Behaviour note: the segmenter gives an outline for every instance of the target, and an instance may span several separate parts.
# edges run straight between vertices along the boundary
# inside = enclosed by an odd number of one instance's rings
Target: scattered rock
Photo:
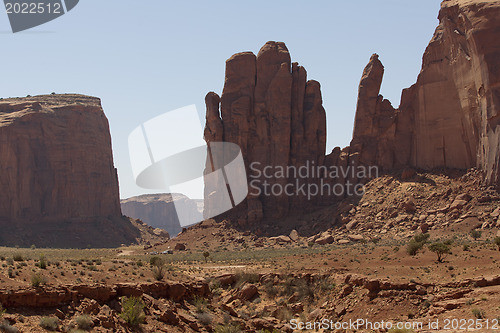
[[[240,290],[238,293],[237,297],[242,300],[250,300],[258,293],[258,289],[256,285],[252,284],[245,284]]]

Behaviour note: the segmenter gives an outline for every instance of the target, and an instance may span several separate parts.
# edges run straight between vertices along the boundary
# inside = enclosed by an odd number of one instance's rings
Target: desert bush
[[[208,259],[210,255],[210,253],[208,251],[204,251],[206,252],[203,252],[203,255],[204,257],[206,263]]]
[[[429,250],[435,253],[436,253],[438,262],[443,262],[444,258],[449,254],[451,253],[450,249],[450,245],[449,245],[445,242],[435,242],[429,245]]]
[[[473,229],[470,233],[471,237],[475,240],[480,239],[482,235],[482,231],[481,230]]]
[[[13,260],[19,262],[20,262],[24,261],[24,259],[22,255],[20,254],[16,254],[13,256]]]
[[[198,313],[197,312],[196,317],[200,323],[206,326],[210,325],[212,322],[212,316],[210,313],[206,312],[201,312],[203,313]]]
[[[270,298],[274,298],[279,294],[279,290],[278,289],[274,284],[273,282],[269,282],[265,284],[264,287],[265,292],[267,293]]]
[[[150,265],[153,266],[160,266],[164,265],[164,260],[160,257],[156,256],[152,256],[150,259]]]
[[[93,326],[93,322],[91,317],[87,315],[82,315],[75,318],[75,321],[79,329],[88,330],[92,328]]]
[[[133,326],[137,326],[144,322],[145,318],[145,315],[143,310],[145,306],[141,299],[138,297],[131,296],[133,297],[123,297],[121,301],[122,310],[120,316],[129,324]]]
[[[423,243],[427,242],[430,236],[429,234],[425,233],[426,234],[422,233],[415,235],[413,238],[416,242]]]
[[[407,246],[407,253],[412,256],[417,254],[419,250],[423,248],[423,247],[427,242],[429,238],[429,234],[425,234],[422,233],[415,235],[409,242]]]
[[[197,314],[198,313],[203,313],[208,311],[207,305],[207,301],[205,298],[195,295],[193,301],[193,305],[195,306]]]
[[[158,256],[154,256],[150,258],[150,263],[153,275],[153,277],[158,281],[162,281],[166,273],[165,264],[164,260]]]
[[[221,288],[222,288],[220,280],[216,278],[215,278],[211,280],[209,286],[210,290],[212,293],[217,295],[221,293]]]
[[[473,310],[472,308],[472,313],[475,318],[480,319],[484,319],[486,315],[485,316],[485,311],[481,309],[475,308]]]
[[[40,320],[39,325],[43,328],[50,331],[55,331],[58,329],[59,325],[59,321],[57,318],[53,317],[41,317]]]
[[[242,285],[246,282],[251,283],[258,283],[259,281],[259,274],[246,272],[238,272],[236,278],[236,282],[235,286],[238,287]]]
[[[413,256],[417,254],[419,250],[423,247],[424,244],[422,243],[417,242],[413,239],[411,239],[409,243],[407,245],[407,249],[406,249],[408,254]]]
[[[289,322],[293,317],[293,313],[285,307],[284,307],[280,309],[279,309],[277,314],[277,318],[283,321]]]
[[[497,246],[499,251],[500,251],[500,237],[496,237],[494,240],[494,242]]]
[[[0,322],[0,332],[9,333],[18,333],[19,331],[17,328],[11,325],[6,321],[2,321],[4,322]]]
[[[153,277],[158,281],[162,281],[165,275],[166,271],[164,266],[154,266],[152,267]]]
[[[34,287],[39,287],[44,284],[46,283],[46,278],[42,275],[39,273],[34,273],[31,277],[31,285]]]
[[[323,293],[323,292],[327,292],[332,290],[335,288],[335,284],[331,282],[329,278],[327,277],[323,278],[322,278],[314,284],[316,285],[318,290]]]
[[[214,332],[217,333],[240,333],[242,332],[239,326],[231,324],[228,323],[228,324],[216,326]]]
[[[314,299],[314,291],[312,287],[303,279],[297,279],[290,277],[283,282],[283,290],[281,294],[282,296],[287,295],[285,296],[290,296],[296,294],[299,300],[303,300],[306,299],[310,300]]]
[[[45,255],[41,254],[39,258],[39,260],[38,267],[42,269],[46,269],[47,267],[47,261],[45,257]]]

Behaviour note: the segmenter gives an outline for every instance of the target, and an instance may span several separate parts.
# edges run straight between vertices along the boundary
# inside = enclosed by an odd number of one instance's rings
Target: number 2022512
[[[8,14],[62,14],[62,9],[60,3],[11,3],[7,2],[5,5],[7,13]]]

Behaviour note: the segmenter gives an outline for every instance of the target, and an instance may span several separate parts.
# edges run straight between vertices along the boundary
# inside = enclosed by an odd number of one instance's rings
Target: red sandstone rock
[[[205,132],[205,141],[210,142],[221,140],[238,144],[242,150],[250,179],[258,179],[261,190],[265,181],[283,186],[290,180],[285,177],[252,177],[251,163],[256,162],[255,169],[261,170],[267,166],[302,166],[307,162],[322,166],[325,157],[326,135],[326,116],[323,108],[319,82],[306,80],[306,70],[296,63],[292,64],[289,53],[284,43],[278,42],[267,42],[261,49],[257,56],[249,52],[235,54],[226,61],[226,74],[224,87],[220,102],[220,117],[218,106],[218,96],[212,92],[206,96],[207,114]],[[251,188],[247,199],[231,212],[231,217],[236,221],[255,223],[263,218],[277,218],[286,216],[292,210],[299,210],[304,207],[306,199],[283,195],[258,195]],[[205,193],[205,207],[209,212],[212,202],[209,193]]]
[[[355,127],[351,148],[359,152],[363,163],[378,165],[386,169],[410,166],[427,169],[438,167],[462,168],[479,167],[485,172],[487,182],[499,185],[500,175],[499,171],[500,137],[497,130],[500,107],[500,72],[496,70],[498,61],[498,49],[500,5],[496,2],[449,0],[443,2],[439,16],[440,23],[424,54],[422,68],[416,83],[403,91],[399,108],[395,110],[378,95],[384,68],[374,55],[365,69],[360,85]]]
[[[67,94],[4,99],[0,101],[0,194],[0,227],[2,231],[0,245],[32,245],[51,247],[110,247],[133,242],[138,235],[138,231],[121,218],[117,175],[114,167],[108,123],[98,98]]]
[[[237,298],[244,300],[251,300],[258,292],[258,288],[253,284],[245,284],[238,293],[237,296]]]

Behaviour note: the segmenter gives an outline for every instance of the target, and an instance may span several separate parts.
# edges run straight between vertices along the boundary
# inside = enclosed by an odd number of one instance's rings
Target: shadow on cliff
[[[0,246],[10,246],[29,247],[33,245],[40,248],[112,248],[124,245],[136,244],[141,236],[141,231],[131,223],[129,217],[122,217],[108,216],[110,217],[67,219],[63,221],[54,219],[50,219],[12,222],[13,221],[0,220]]]
[[[343,228],[349,220],[345,218],[352,209],[356,209],[364,196],[350,196],[327,203],[311,205],[282,218],[266,218],[254,224],[249,224],[244,220],[232,217],[231,214],[224,214],[215,218],[218,221],[226,220],[230,222],[232,227],[241,232],[250,232],[258,236],[265,236],[270,237],[283,235],[287,235],[293,230],[297,230],[300,235],[307,237],[332,229]],[[437,175],[444,176],[452,180],[457,180],[464,177],[467,174],[467,170],[441,168],[435,168],[430,171],[420,169],[407,168],[400,170],[396,170],[388,172],[382,172],[376,179],[389,176],[397,180],[402,183],[415,183],[426,184],[436,187],[440,186],[429,175]]]

